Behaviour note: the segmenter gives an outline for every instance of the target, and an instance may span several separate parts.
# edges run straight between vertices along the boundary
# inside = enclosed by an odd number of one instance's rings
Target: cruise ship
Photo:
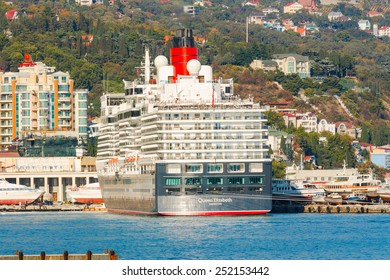
[[[143,78],[132,82],[125,81],[125,94],[106,94],[101,97],[102,122],[99,128],[97,162],[98,176],[106,209],[111,212],[131,214],[212,216],[210,215],[255,215],[268,213],[272,207],[271,174],[271,162],[266,144],[268,131],[265,122],[264,109],[252,100],[242,100],[234,94],[233,79],[220,79],[214,80],[211,66],[201,64],[198,59],[198,52],[190,29],[179,29],[173,40],[173,46],[170,50],[170,64],[167,57],[160,55],[155,58],[152,66],[147,47],[145,51],[145,62],[141,68]]]

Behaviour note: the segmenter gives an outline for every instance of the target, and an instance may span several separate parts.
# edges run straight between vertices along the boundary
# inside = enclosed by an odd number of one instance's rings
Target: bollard
[[[40,259],[43,260],[45,260],[45,252],[43,251],[41,251],[40,255]]]
[[[64,251],[63,255],[63,259],[66,260],[70,259],[69,258],[69,254],[68,251]]]
[[[19,260],[23,260],[23,258],[24,256],[22,251],[18,251],[18,258]]]
[[[87,260],[92,260],[92,252],[91,251],[87,251],[86,256]]]
[[[114,250],[111,249],[109,255],[110,253],[110,260],[115,260],[115,254]]]

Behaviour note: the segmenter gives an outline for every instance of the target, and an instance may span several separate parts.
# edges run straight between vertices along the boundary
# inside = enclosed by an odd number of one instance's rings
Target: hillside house
[[[297,2],[291,2],[287,4],[284,7],[284,13],[289,14],[293,14],[303,9],[303,6]]]

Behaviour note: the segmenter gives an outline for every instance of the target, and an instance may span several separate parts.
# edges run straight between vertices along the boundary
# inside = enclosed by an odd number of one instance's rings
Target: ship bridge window
[[[201,164],[186,164],[185,167],[187,169],[185,169],[187,173],[202,173],[203,171],[203,165]]]
[[[223,183],[223,178],[217,177],[212,177],[210,178],[206,178],[206,184],[209,185],[222,185]]]
[[[165,185],[168,186],[173,186],[180,185],[181,183],[181,182],[180,178],[166,178],[165,181]]]
[[[256,184],[256,185],[259,184],[263,184],[263,177],[261,176],[256,176],[252,177],[249,177],[249,184],[253,185]]]
[[[185,185],[201,185],[202,183],[202,178],[196,177],[193,177],[189,178],[185,178],[184,181]]]
[[[166,167],[166,173],[170,174],[181,173],[181,165],[179,164],[167,164]]]
[[[249,166],[249,172],[253,173],[256,172],[263,172],[263,163],[250,163]]]
[[[141,94],[143,93],[143,89],[141,88],[129,88],[131,89],[127,89],[125,92],[125,95],[130,95]]]
[[[236,184],[244,184],[245,180],[244,181],[244,177],[231,177],[227,178],[228,185],[229,184],[231,185]]]
[[[223,171],[223,164],[207,164],[207,172],[210,173],[222,173]]]
[[[235,172],[243,172],[245,171],[245,167],[244,163],[230,163],[232,164],[228,164],[227,170],[232,173]]]

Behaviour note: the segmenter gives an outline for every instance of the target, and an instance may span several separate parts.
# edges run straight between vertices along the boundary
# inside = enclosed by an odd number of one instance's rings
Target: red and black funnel
[[[198,59],[198,49],[194,45],[194,40],[191,29],[178,29],[176,35],[173,39],[174,46],[170,50],[170,60],[171,64],[175,69],[175,79],[179,75],[189,75],[187,68],[187,62],[193,59]]]

